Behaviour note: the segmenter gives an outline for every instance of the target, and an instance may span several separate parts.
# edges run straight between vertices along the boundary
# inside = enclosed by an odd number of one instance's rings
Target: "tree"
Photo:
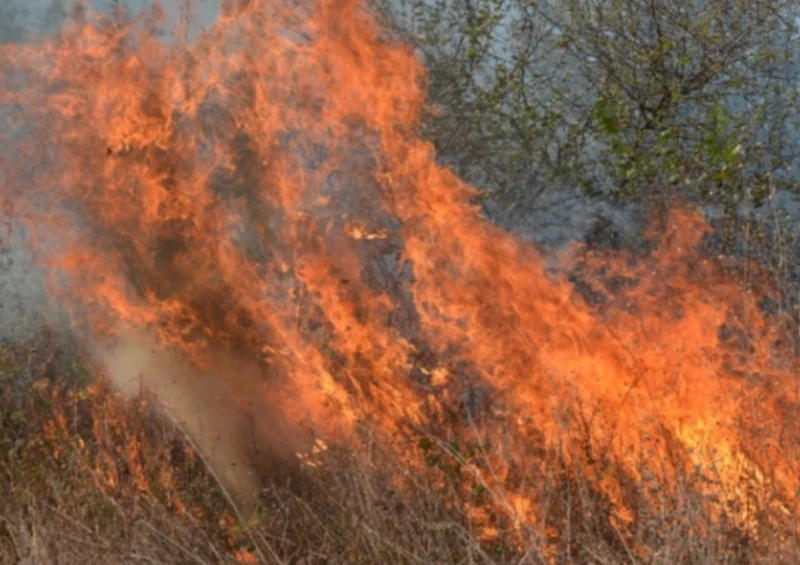
[[[580,98],[586,90],[581,77],[569,69],[571,55],[559,47],[555,27],[519,0],[399,0],[386,6],[400,33],[417,46],[429,70],[429,88],[431,103],[437,110],[430,115],[425,132],[435,143],[441,160],[450,165],[462,176],[483,190],[483,202],[488,213],[495,218],[511,221],[534,216],[540,225],[561,224],[579,195],[572,187],[577,186],[580,172],[577,160],[583,151],[585,120],[580,111],[590,100],[573,100],[569,96],[576,92]]]
[[[798,152],[798,83],[800,63],[795,45],[797,6],[790,0],[721,0],[674,2],[664,0],[399,0],[386,5],[402,33],[419,47],[430,72],[431,101],[444,109],[429,121],[428,131],[445,162],[483,189],[491,210],[516,208],[521,214],[546,217],[579,192],[597,201],[656,202],[680,195],[720,211],[732,236],[745,209],[758,210],[770,195],[795,190]]]

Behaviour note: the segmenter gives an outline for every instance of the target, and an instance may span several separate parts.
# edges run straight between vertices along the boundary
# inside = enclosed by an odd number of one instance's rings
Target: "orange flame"
[[[433,146],[416,135],[425,100],[423,68],[409,47],[386,38],[369,9],[357,0],[314,0],[304,4],[251,0],[227,3],[216,23],[189,45],[167,45],[153,33],[164,17],[158,7],[126,25],[95,15],[36,45],[4,46],[0,52],[0,109],[16,126],[0,134],[7,146],[3,192],[15,215],[29,227],[40,261],[49,268],[51,291],[68,310],[76,328],[95,344],[143,333],[200,368],[225,374],[222,357],[258,367],[259,380],[237,387],[237,394],[267,396],[293,421],[310,423],[330,442],[366,420],[385,438],[402,437],[410,427],[443,427],[486,444],[487,469],[472,468],[473,479],[490,487],[517,524],[536,524],[538,505],[524,485],[543,463],[535,454],[542,445],[563,450],[576,464],[603,458],[640,479],[644,470],[668,480],[686,466],[698,466],[712,488],[734,498],[744,477],[773,485],[791,513],[797,486],[795,356],[787,350],[785,330],[698,249],[707,228],[700,215],[681,207],[673,212],[655,250],[645,259],[584,253],[581,267],[602,298],[600,306],[590,304],[563,276],[549,274],[538,250],[482,219],[471,201],[475,191],[435,161]],[[612,474],[594,476],[612,497],[622,496]]]

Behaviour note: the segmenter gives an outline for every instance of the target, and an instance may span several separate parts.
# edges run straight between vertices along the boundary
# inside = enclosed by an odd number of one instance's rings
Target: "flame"
[[[620,523],[631,520],[618,478],[603,461],[642,482],[652,473],[672,485],[682,473],[698,471],[708,491],[739,500],[742,481],[770,484],[789,513],[795,513],[796,358],[788,346],[788,323],[765,315],[755,293],[744,293],[719,261],[704,257],[701,241],[709,229],[698,213],[679,205],[652,238],[655,248],[645,258],[585,251],[570,269],[580,272],[596,297],[592,301],[562,274],[552,274],[538,250],[483,219],[472,201],[476,191],[436,162],[432,144],[417,135],[425,104],[424,69],[409,47],[387,37],[370,8],[357,0],[311,0],[305,3],[248,0],[225,3],[217,21],[190,43],[168,44],[155,35],[165,16],[157,6],[127,24],[96,14],[73,21],[57,35],[35,44],[2,46],[0,111],[14,127],[3,130],[2,193],[50,276],[49,291],[68,311],[75,330],[105,352],[141,335],[204,374],[232,399],[259,396],[295,424],[309,427],[328,444],[349,437],[365,422],[415,469],[425,464],[407,448],[414,429],[441,430],[481,445],[483,465],[468,463],[469,482],[486,487],[520,530],[542,521],[540,502],[525,484],[546,472],[539,450],[558,449],[614,499]],[[497,533],[487,522],[486,538]]]

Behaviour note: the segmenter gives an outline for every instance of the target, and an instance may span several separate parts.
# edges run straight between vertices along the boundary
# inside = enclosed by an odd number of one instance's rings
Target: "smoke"
[[[57,317],[58,311],[57,307],[51,303],[44,287],[45,273],[34,264],[28,245],[7,243],[0,247],[0,340],[24,339],[34,334],[50,321]],[[20,229],[17,226],[11,229]]]
[[[202,345],[204,361],[189,362],[187,352],[166,348],[158,338],[106,316],[64,290],[77,282],[69,276],[90,268],[75,250],[84,242],[94,242],[102,255],[119,257],[122,271],[119,281],[125,290],[141,297],[153,292],[161,297],[180,296],[194,302],[202,323],[225,334],[228,314],[237,307],[228,286],[203,280],[204,274],[214,279],[219,273],[194,272],[180,265],[180,254],[198,243],[187,239],[180,226],[171,225],[155,238],[156,265],[142,265],[134,250],[97,221],[93,210],[75,199],[58,197],[63,181],[58,168],[67,166],[59,147],[42,149],[48,144],[48,123],[22,104],[9,104],[6,96],[28,86],[26,72],[45,72],[55,57],[47,55],[20,73],[0,72],[0,118],[9,126],[0,137],[0,185],[3,191],[0,255],[0,340],[17,340],[37,334],[44,327],[71,334],[102,367],[103,377],[130,399],[144,393],[155,396],[167,412],[195,444],[241,511],[253,508],[262,479],[283,464],[291,465],[295,455],[311,444],[311,429],[288,423],[267,387],[278,387],[258,358],[259,351],[242,342]],[[68,22],[69,3],[41,1],[27,4],[7,2],[0,11],[6,17],[0,25],[0,45],[8,44],[9,50],[0,53],[1,62],[14,43],[23,51],[36,48],[36,36],[56,31]],[[167,45],[179,38],[171,34],[182,26],[182,37],[191,41],[202,26],[212,23],[218,12],[214,2],[187,3],[183,12],[177,0],[162,3],[163,28],[170,32],[161,40]],[[263,205],[254,209],[246,205],[237,212],[249,218],[246,223],[226,230],[226,235],[258,256],[256,237],[274,221]],[[221,194],[252,192],[258,179],[243,173],[236,177],[220,175],[216,190]],[[26,187],[43,186],[50,196],[26,194]],[[109,14],[113,3],[99,2],[93,8]],[[238,150],[243,164],[248,167],[245,142]],[[262,255],[256,259],[265,262],[275,257]],[[99,303],[110,298],[100,290]],[[100,333],[94,321],[104,327]]]
[[[646,259],[634,261],[623,253],[574,254],[586,263],[584,290],[551,270],[539,250],[483,219],[474,205],[475,190],[436,163],[432,145],[417,136],[425,99],[422,66],[410,49],[386,38],[367,9],[357,0],[322,0],[301,4],[252,0],[229,4],[213,27],[188,44],[166,42],[157,35],[165,16],[158,8],[127,24],[103,18],[77,24],[58,38],[0,51],[1,110],[22,119],[24,135],[0,134],[14,149],[3,164],[3,195],[26,223],[38,263],[47,269],[47,290],[67,312],[71,328],[104,363],[113,382],[128,395],[150,389],[200,447],[222,481],[242,505],[252,504],[263,469],[307,446],[314,434],[343,439],[363,421],[381,438],[400,439],[412,424],[487,443],[490,473],[518,498],[528,496],[517,477],[537,477],[542,446],[570,454],[581,465],[600,453],[633,476],[651,456],[721,469],[723,488],[734,493],[746,461],[771,462],[786,492],[794,492],[787,444],[762,446],[738,420],[760,412],[760,429],[792,429],[782,407],[794,404],[787,372],[775,368],[771,328],[747,294],[697,251],[709,227],[697,213],[679,208],[665,218]],[[744,374],[776,382],[769,396]],[[519,506],[535,522],[536,500],[527,500]],[[386,442],[414,463],[408,444]]]
[[[238,360],[218,355],[213,370],[204,371],[192,366],[179,356],[161,349],[153,340],[141,335],[129,335],[120,338],[115,346],[95,346],[94,351],[97,359],[105,365],[111,383],[119,390],[130,397],[135,397],[145,391],[155,396],[167,412],[199,448],[207,463],[241,512],[246,513],[254,508],[262,479],[282,461],[288,461],[298,452],[304,451],[310,444],[308,432],[291,426],[280,417],[280,409],[267,401],[263,388],[267,385],[260,370]]]

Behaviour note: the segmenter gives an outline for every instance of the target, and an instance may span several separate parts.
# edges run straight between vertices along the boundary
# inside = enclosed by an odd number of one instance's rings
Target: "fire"
[[[424,70],[410,48],[387,38],[368,6],[357,0],[312,0],[302,3],[250,0],[226,3],[217,21],[189,44],[164,42],[153,33],[165,18],[158,6],[127,24],[90,14],[37,44],[4,46],[0,52],[0,112],[14,126],[3,130],[3,196],[50,275],[50,292],[68,312],[74,328],[92,348],[110,354],[139,336],[179,364],[147,383],[168,397],[222,394],[229,410],[257,398],[266,412],[278,409],[314,454],[367,424],[415,470],[425,465],[408,447],[415,430],[442,431],[480,446],[481,464],[465,461],[468,482],[486,489],[521,532],[540,521],[541,504],[525,485],[545,473],[541,450],[559,450],[615,501],[620,523],[630,519],[619,477],[653,475],[677,487],[678,477],[696,470],[723,501],[735,500],[744,481],[769,484],[792,515],[797,485],[795,356],[788,350],[786,324],[763,314],[756,295],[744,293],[716,260],[705,259],[700,246],[707,227],[698,213],[678,206],[653,240],[659,243],[646,258],[584,252],[571,268],[581,273],[596,298],[592,301],[563,275],[549,272],[539,250],[484,220],[472,202],[475,191],[436,161],[432,145],[417,134],[425,103]],[[184,380],[172,390],[163,380],[180,371]]]

